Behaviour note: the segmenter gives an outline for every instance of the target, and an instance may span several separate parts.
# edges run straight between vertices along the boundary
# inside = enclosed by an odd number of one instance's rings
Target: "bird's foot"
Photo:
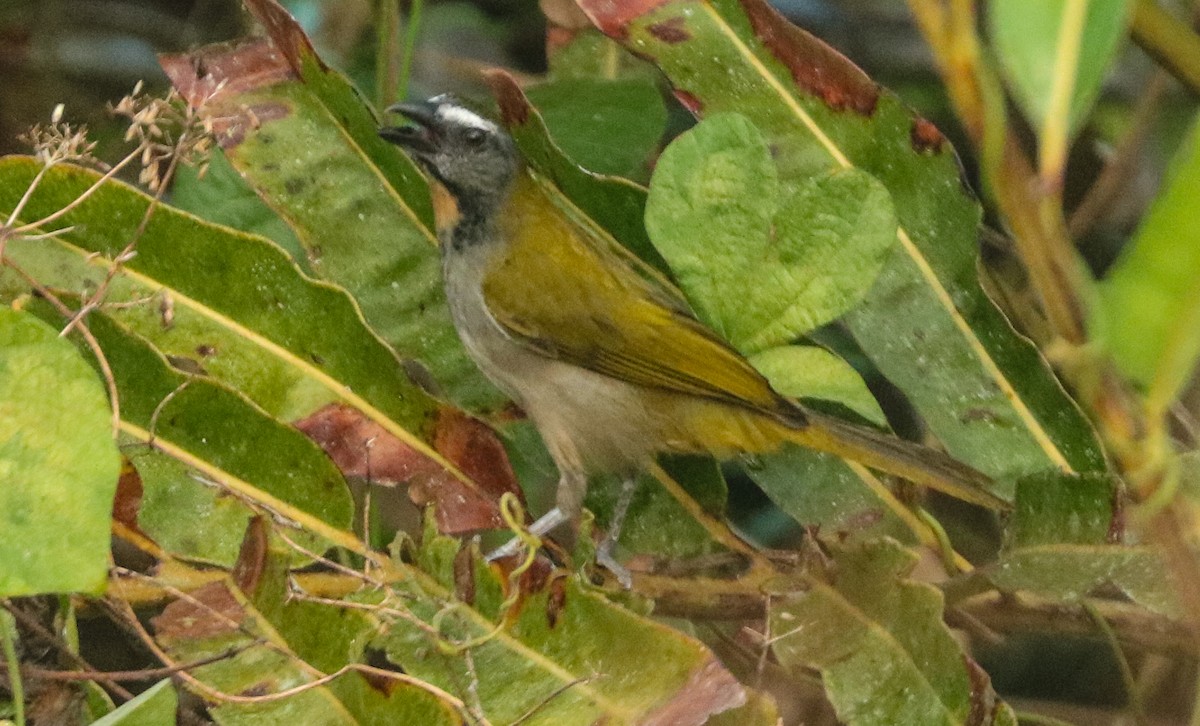
[[[603,547],[597,550],[595,557],[596,563],[609,571],[626,591],[632,588],[632,576],[630,571],[624,566],[616,560],[610,551],[611,547],[607,548]]]
[[[503,545],[495,549],[486,555],[486,560],[490,562],[520,553],[528,543],[533,545],[533,541],[546,535],[567,521],[569,517],[556,506],[532,523],[526,533],[519,534]]]

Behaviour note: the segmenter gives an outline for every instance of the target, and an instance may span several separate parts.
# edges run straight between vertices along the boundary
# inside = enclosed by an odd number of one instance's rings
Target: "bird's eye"
[[[471,128],[465,131],[464,137],[470,144],[478,146],[482,143],[486,135],[483,129]]]

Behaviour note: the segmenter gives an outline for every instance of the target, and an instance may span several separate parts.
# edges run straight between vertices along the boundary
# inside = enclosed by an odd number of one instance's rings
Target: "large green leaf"
[[[80,354],[51,327],[30,314],[0,306],[0,513],[4,535],[0,540],[0,597],[45,593],[102,590],[107,576],[111,511],[120,465],[108,401],[100,378]]]
[[[340,288],[305,277],[282,250],[263,239],[204,222],[166,206],[155,206],[143,230],[139,228],[153,200],[122,183],[105,183],[77,205],[78,196],[96,182],[96,173],[62,165],[45,174],[24,210],[34,220],[71,206],[54,226],[64,233],[52,239],[13,239],[5,252],[44,284],[67,292],[94,290],[112,275],[104,301],[115,319],[162,351],[175,367],[215,378],[241,391],[271,415],[288,422],[305,417],[329,403],[347,404],[431,464],[474,488],[473,484],[431,448],[438,403],[410,380],[405,366],[363,322],[358,306]],[[14,157],[0,161],[0,209],[11,208],[37,173],[38,165],[34,159]],[[113,261],[136,238],[137,254],[119,265]]]
[[[530,99],[539,108],[555,141],[565,153],[582,166],[596,173],[618,175],[642,181],[648,176],[648,163],[651,153],[657,150],[664,131],[667,115],[659,89],[651,78],[638,78],[611,80],[574,78],[553,80],[527,89]]]
[[[782,185],[765,138],[744,115],[717,113],[675,139],[657,161],[646,208],[646,228],[698,315],[747,356],[784,345],[843,314],[866,295],[896,242],[896,219],[887,190],[868,174],[851,168]]]
[[[1098,94],[1123,37],[1132,2],[1128,0],[1005,0],[987,4],[993,41],[1000,61],[1030,120],[1041,130],[1058,123],[1066,122],[1069,135],[1073,135],[1087,115]]]
[[[496,405],[502,400],[467,358],[452,327],[441,284],[429,193],[423,178],[409,159],[378,137],[379,119],[344,76],[325,67],[294,20],[272,0],[251,0],[246,6],[261,20],[271,37],[231,46],[211,46],[184,56],[165,56],[161,63],[179,90],[214,123],[218,140],[229,160],[259,194],[288,223],[304,247],[314,275],[342,286],[354,296],[371,326],[404,357],[420,361],[455,400],[471,406]],[[194,69],[200,65],[207,73],[198,79]]]
[[[1195,201],[1200,191],[1200,120],[1196,121],[1172,166],[1170,178],[1136,234],[1100,287],[1102,307],[1093,327],[1124,373],[1148,389],[1148,397],[1157,414],[1166,410],[1192,375],[1200,347],[1200,230],[1195,221]]]
[[[746,115],[766,136],[782,180],[790,184],[838,170],[858,169],[877,177],[891,194],[899,222],[899,246],[863,305],[846,318],[856,338],[878,368],[908,395],[939,439],[952,454],[999,479],[1050,468],[1087,472],[1104,466],[1093,432],[1030,343],[1016,334],[978,287],[975,266],[979,206],[964,185],[954,152],[939,132],[822,42],[789,24],[761,0],[676,0],[632,6],[593,0],[579,2],[599,28],[663,69],[683,104],[701,116],[731,111]],[[1011,483],[998,487],[998,494],[1011,497]]]
[[[810,578],[804,591],[780,596],[769,610],[774,653],[782,665],[793,670],[816,668],[841,721],[856,726],[887,726],[976,723],[1016,723],[1007,705],[999,701],[982,671],[964,653],[942,620],[942,597],[935,588],[905,578],[916,563],[916,556],[892,542],[882,540],[834,550],[835,577],[828,583]]]
[[[212,224],[164,205],[157,205],[140,235],[137,230],[153,200],[121,182],[106,183],[54,223],[54,229],[70,229],[52,241],[13,240],[7,249],[27,270],[46,284],[73,292],[92,288],[116,267],[112,261],[135,238],[137,255],[123,262],[107,301],[127,303],[153,296],[143,305],[124,305],[113,314],[177,361],[190,360],[192,365],[239,388],[267,410],[288,420],[302,417],[329,400],[341,400],[356,407],[400,437],[410,440],[426,435],[437,403],[409,380],[400,361],[364,323],[357,307],[342,289],[306,278],[282,250],[260,237]],[[22,213],[28,221],[43,218],[71,204],[98,179],[96,172],[60,165],[45,176]],[[0,161],[0,209],[11,210],[39,170],[36,159],[10,156]],[[161,310],[168,302],[172,312],[167,316]]]

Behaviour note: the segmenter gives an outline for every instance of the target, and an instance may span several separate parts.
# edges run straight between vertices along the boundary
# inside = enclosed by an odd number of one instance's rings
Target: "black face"
[[[404,149],[454,194],[484,200],[502,195],[514,177],[517,167],[517,153],[511,137],[497,125],[463,106],[452,97],[444,94],[420,103],[401,103],[386,110],[401,114],[413,123],[405,126],[380,128],[380,136]]]

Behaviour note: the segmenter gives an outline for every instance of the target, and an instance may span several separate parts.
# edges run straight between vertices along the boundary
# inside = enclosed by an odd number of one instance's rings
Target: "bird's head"
[[[422,102],[396,104],[386,109],[390,113],[399,113],[412,123],[405,126],[380,128],[380,136],[404,149],[457,198],[483,204],[493,203],[502,197],[515,177],[520,162],[512,137],[494,122],[467,108],[450,95],[440,95]]]

